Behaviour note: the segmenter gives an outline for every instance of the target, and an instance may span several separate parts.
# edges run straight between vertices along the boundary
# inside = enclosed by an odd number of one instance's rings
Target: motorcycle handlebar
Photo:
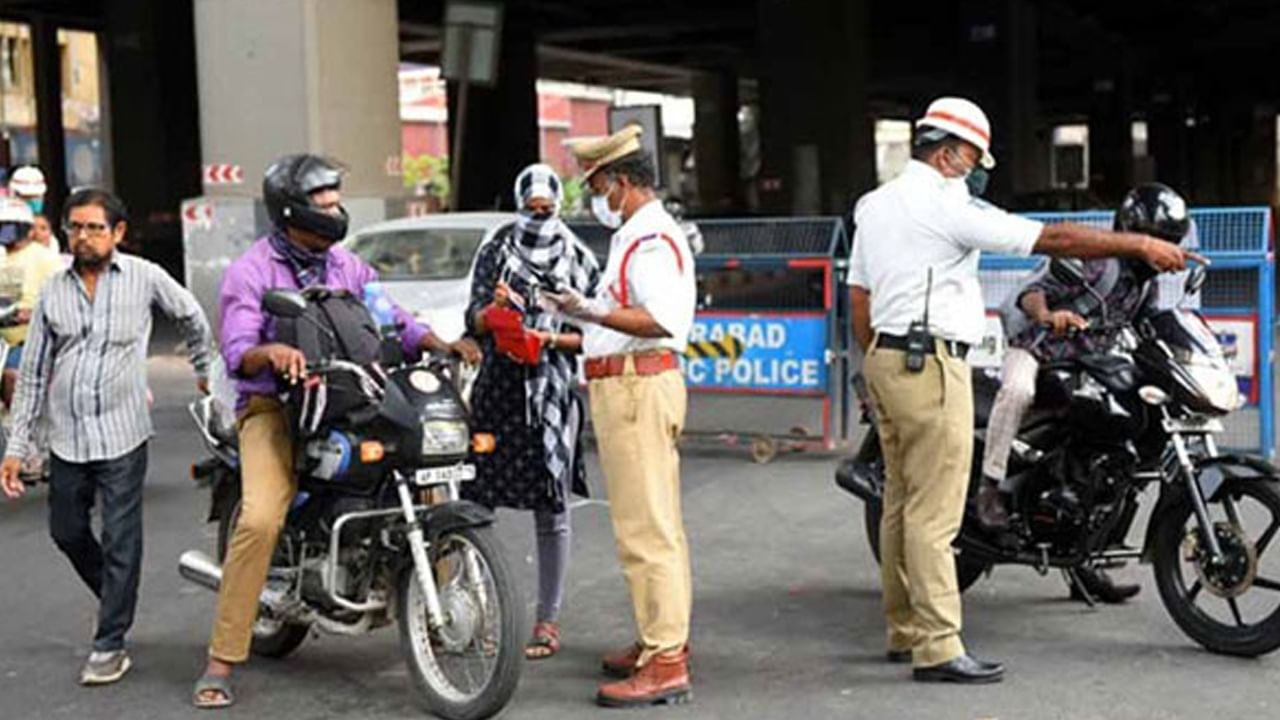
[[[1108,323],[1104,324],[1091,322],[1087,328],[1080,328],[1072,326],[1067,329],[1066,336],[1071,337],[1083,335],[1098,335],[1110,333],[1118,331],[1127,327],[1131,324],[1126,322],[1118,323]],[[1052,325],[1049,323],[1039,323],[1040,327],[1045,330],[1052,330]]]
[[[384,392],[381,386],[365,368],[353,362],[342,360],[331,359],[322,361],[306,363],[305,372],[306,376],[319,375],[324,375],[337,371],[349,372],[356,376],[362,391],[369,396],[376,399],[381,398]]]

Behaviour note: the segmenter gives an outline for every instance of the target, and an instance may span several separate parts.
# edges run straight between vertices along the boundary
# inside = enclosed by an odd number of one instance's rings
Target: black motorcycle
[[[475,466],[466,462],[469,450],[492,451],[492,437],[471,435],[466,409],[442,360],[384,368],[331,359],[310,365],[290,418],[302,448],[298,456],[298,491],[278,542],[253,633],[252,652],[277,659],[293,652],[314,628],[334,635],[359,636],[398,620],[403,654],[415,685],[431,713],[452,720],[487,718],[501,711],[516,690],[523,664],[519,625],[523,604],[494,530],[491,511],[458,498],[459,484],[475,478]],[[240,510],[240,474],[236,435],[223,408],[210,396],[190,407],[212,457],[192,468],[194,477],[211,488],[210,522],[218,522],[216,561],[193,549],[181,555],[180,572],[186,579],[216,591],[221,583],[221,570]],[[297,292],[271,291],[264,297],[264,310],[280,318],[300,318],[307,311],[307,300]],[[325,424],[323,410],[344,387],[362,399],[337,423]]]
[[[1280,553],[1265,554],[1280,529],[1280,470],[1258,457],[1220,452],[1214,437],[1225,430],[1221,419],[1241,405],[1237,382],[1216,338],[1197,312],[1181,309],[1154,313],[1130,323],[1103,324],[1097,329],[1099,352],[1040,368],[1035,405],[1023,422],[1010,457],[1009,470],[1016,483],[1009,529],[987,530],[978,520],[972,500],[979,486],[986,421],[999,384],[980,370],[974,370],[975,442],[969,506],[954,546],[959,587],[966,590],[995,564],[1025,565],[1044,573],[1056,567],[1093,603],[1081,575],[1133,559],[1151,564],[1160,596],[1168,612],[1187,635],[1212,652],[1255,657],[1280,648]],[[857,454],[842,462],[836,473],[836,484],[864,501],[866,533],[878,560],[884,477],[881,448],[872,415],[863,413],[870,428]],[[1153,484],[1161,488],[1140,549],[1124,546],[1144,491]],[[1087,287],[1079,261],[1054,261],[1050,270],[1060,280]],[[1203,283],[1204,268],[1196,267],[1188,278],[1187,291],[1194,294]]]

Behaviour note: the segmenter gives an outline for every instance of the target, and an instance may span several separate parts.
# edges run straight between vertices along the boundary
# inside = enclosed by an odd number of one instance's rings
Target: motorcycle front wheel
[[[1178,626],[1195,641],[1212,652],[1252,658],[1280,648],[1280,550],[1271,549],[1280,526],[1280,484],[1264,479],[1228,479],[1207,509],[1223,556],[1220,562],[1213,561],[1188,497],[1169,509],[1158,518],[1152,547],[1154,575],[1163,604]]]
[[[503,709],[518,686],[523,660],[519,622],[522,603],[504,555],[491,526],[462,528],[445,533],[427,550],[444,618],[443,627],[430,628],[427,607],[416,569],[411,565],[400,577],[397,590],[401,646],[415,686],[430,712],[448,720],[477,720],[493,716]]]

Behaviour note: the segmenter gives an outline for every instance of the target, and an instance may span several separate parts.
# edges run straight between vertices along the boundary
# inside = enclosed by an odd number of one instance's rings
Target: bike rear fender
[[[876,425],[871,423],[857,453],[853,456],[841,460],[837,467],[835,479],[837,486],[868,503],[880,503],[883,492],[884,476],[873,465],[880,461],[882,452]]]

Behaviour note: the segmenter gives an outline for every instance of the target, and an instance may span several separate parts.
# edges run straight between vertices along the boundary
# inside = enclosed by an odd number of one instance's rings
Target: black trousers
[[[55,543],[68,558],[83,581],[99,600],[99,614],[93,649],[104,652],[124,649],[126,635],[133,622],[140,579],[143,542],[142,488],[147,468],[147,443],[117,459],[73,464],[53,455],[49,484],[50,532]],[[101,501],[102,530],[100,543],[91,531],[91,513],[97,498]]]

